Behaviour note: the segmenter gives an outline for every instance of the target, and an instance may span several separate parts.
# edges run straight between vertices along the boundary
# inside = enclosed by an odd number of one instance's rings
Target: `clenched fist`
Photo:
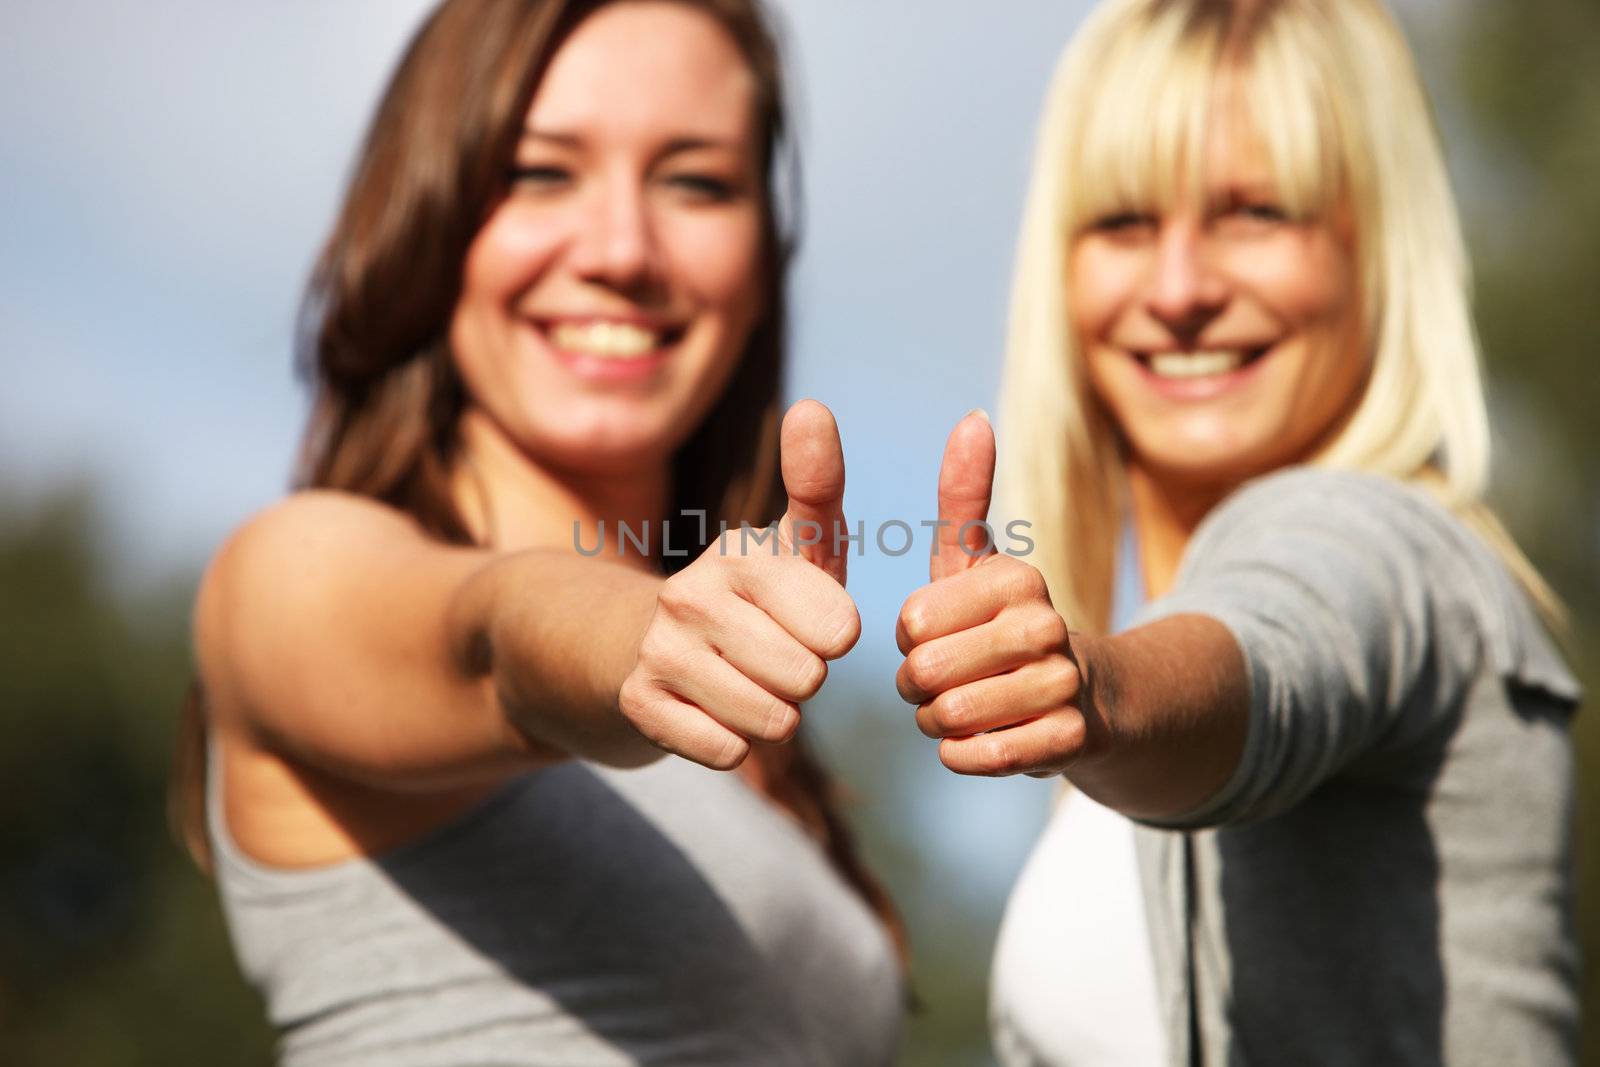
[[[845,554],[836,551],[835,532],[843,533],[844,460],[837,428],[829,409],[814,401],[800,401],[786,414],[781,431],[782,474],[789,502],[774,545],[737,530],[727,531],[696,560],[662,584],[654,614],[642,636],[636,665],[620,689],[620,710],[642,734],[665,750],[718,770],[740,765],[753,741],[780,742],[791,737],[800,722],[800,703],[816,694],[827,676],[827,662],[845,655],[860,636],[860,616],[845,588]]]
[[[1043,575],[1029,563],[994,552],[992,541],[978,525],[987,518],[995,467],[995,441],[987,417],[973,412],[956,425],[946,446],[938,484],[939,533],[930,562],[930,582],[906,599],[897,622],[897,642],[905,658],[895,678],[901,697],[917,707],[916,721],[923,734],[940,740],[940,760],[952,771],[973,775],[1058,774],[1085,754],[1085,690],[1065,622],[1053,607]]]

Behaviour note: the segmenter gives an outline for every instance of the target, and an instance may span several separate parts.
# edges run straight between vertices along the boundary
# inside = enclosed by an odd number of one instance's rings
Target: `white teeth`
[[[554,326],[550,332],[551,341],[558,348],[606,359],[627,359],[638,358],[657,349],[661,342],[658,332],[629,323],[611,322],[592,322],[583,324],[564,323]]]
[[[1245,362],[1245,352],[1237,351],[1213,351],[1189,353],[1154,353],[1149,356],[1148,364],[1152,372],[1159,377],[1185,379],[1209,376],[1227,373],[1240,367]]]

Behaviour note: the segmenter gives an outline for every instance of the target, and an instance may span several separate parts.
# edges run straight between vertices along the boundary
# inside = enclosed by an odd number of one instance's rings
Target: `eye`
[[[1288,220],[1288,213],[1274,203],[1262,201],[1238,203],[1233,209],[1233,213],[1241,217],[1256,221],[1269,222],[1283,222]]]
[[[509,175],[510,182],[514,187],[536,191],[557,189],[571,181],[572,175],[566,168],[552,165],[537,165],[529,164],[514,166]]]
[[[725,202],[733,199],[737,192],[736,185],[732,182],[710,174],[689,172],[670,175],[665,179],[668,185],[689,199],[702,202],[715,203]]]
[[[1119,211],[1100,216],[1091,223],[1090,229],[1100,233],[1130,235],[1135,232],[1155,225],[1155,219],[1152,215],[1135,211]]]
[[[1222,207],[1215,220],[1221,231],[1242,234],[1263,234],[1290,221],[1290,215],[1281,205],[1270,199],[1257,197],[1241,198],[1234,199]]]

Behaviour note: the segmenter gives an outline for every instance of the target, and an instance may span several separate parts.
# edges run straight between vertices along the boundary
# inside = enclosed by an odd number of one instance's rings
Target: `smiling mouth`
[[[1257,361],[1271,349],[1270,345],[1256,347],[1189,351],[1133,352],[1134,358],[1147,370],[1156,377],[1168,380],[1185,380],[1215,377],[1231,373]]]
[[[685,331],[683,327],[656,327],[621,321],[594,320],[581,322],[560,322],[541,324],[541,330],[555,348],[571,354],[609,361],[642,360],[658,353],[680,340]]]

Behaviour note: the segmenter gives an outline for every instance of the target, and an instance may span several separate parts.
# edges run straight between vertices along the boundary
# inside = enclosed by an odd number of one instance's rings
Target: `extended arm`
[[[1246,488],[1227,500],[1191,542],[1177,589],[1147,609],[1145,623],[1113,637],[1069,636],[1038,571],[1019,560],[989,555],[946,570],[908,599],[900,617],[900,646],[907,656],[897,679],[924,732],[940,739],[945,764],[965,773],[1065,773],[1090,794],[1131,816],[1168,825],[1209,825],[1284,811],[1343,769],[1421,743],[1447,724],[1483,653],[1474,591],[1487,567],[1483,548],[1439,506],[1397,483],[1351,472],[1286,471]],[[945,491],[982,480],[981,445],[993,452],[987,428],[964,422],[953,435],[941,479],[941,516],[958,497],[987,507],[987,493]],[[1440,626],[1454,627],[1455,639],[1441,638]]]
[[[553,551],[496,552],[439,544],[394,509],[348,494],[308,491],[258,516],[228,541],[204,577],[194,613],[197,655],[213,714],[249,731],[265,746],[336,775],[390,788],[439,789],[572,755],[619,766],[644,763],[664,749],[713,767],[735,767],[754,741],[783,741],[799,723],[798,703],[816,693],[826,675],[825,660],[844,654],[859,634],[859,618],[832,562],[817,549],[744,555],[717,544],[667,580],[615,563]],[[806,461],[785,460],[785,473],[802,496],[790,510],[836,509],[843,492],[843,462],[832,418],[820,404],[803,404],[784,421],[784,446]]]

